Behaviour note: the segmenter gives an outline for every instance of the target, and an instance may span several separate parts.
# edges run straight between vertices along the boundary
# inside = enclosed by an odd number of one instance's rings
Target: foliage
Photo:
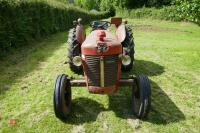
[[[68,0],[53,0],[51,1],[56,1],[64,3],[68,3]]]
[[[115,16],[116,9],[115,8],[116,5],[114,4],[113,3],[114,0],[109,0],[111,1],[107,0],[101,0],[100,5],[100,7],[99,7],[101,11],[109,11],[110,12],[110,16]]]
[[[193,2],[190,2],[186,1],[182,3],[177,1],[174,5],[170,6],[165,6],[161,8],[153,8],[155,7],[150,8],[142,7],[144,8],[130,9],[121,9],[117,10],[117,15],[129,18],[148,18],[165,20],[180,21],[189,21],[197,23],[199,26],[200,24],[200,4],[198,0],[193,0]]]
[[[151,7],[153,8],[146,8],[146,7],[135,9],[125,9],[117,10],[117,15],[122,16],[128,18],[150,18],[154,19],[171,20],[176,20],[173,15],[173,13],[175,9],[175,7],[173,6],[167,6],[169,7],[164,7],[160,9],[155,8]]]
[[[94,9],[101,10],[103,11],[108,10],[113,7],[118,8],[134,8],[146,6],[149,7],[157,7],[165,5],[169,5],[170,4],[172,0],[75,0],[75,4],[82,7],[87,9],[89,10]]]
[[[139,18],[142,17],[148,17],[157,18],[161,19],[178,21],[185,20],[194,22],[198,24],[200,24],[200,0],[93,0],[76,0],[76,5],[78,5],[89,10],[94,9],[95,9],[103,11],[107,11],[115,9],[119,10],[118,13],[121,12],[128,14],[133,17]],[[150,10],[149,7],[154,7]],[[143,9],[139,9],[137,8],[142,8]],[[121,10],[124,9],[123,11]],[[129,12],[126,11],[128,10]]]
[[[13,0],[0,0],[0,53],[5,52],[11,48],[21,47],[19,46],[25,45],[30,41],[28,40],[38,39],[46,36],[53,33],[66,30],[72,25],[72,21],[79,17],[83,18],[85,23],[90,21],[93,19],[99,19],[104,17],[108,17],[108,12],[92,14],[85,11],[81,9],[66,5],[61,2],[59,2],[52,0],[51,1],[47,0],[28,0],[30,1],[23,0],[19,1]]]
[[[184,20],[188,20],[199,24],[200,26],[200,0],[176,0],[174,3],[175,6],[176,4],[176,10],[175,14],[176,12],[175,16],[179,19]]]
[[[99,9],[98,4],[99,6],[99,0],[75,0],[75,5],[79,5],[78,6],[88,10],[97,9],[98,10]]]
[[[100,4],[100,8],[99,6],[100,10],[104,11],[109,9],[112,5],[112,4],[111,0],[101,0]]]
[[[151,7],[160,7],[164,5],[170,5],[170,4],[172,0],[127,0],[126,3],[126,7],[133,8],[144,7],[142,6]]]

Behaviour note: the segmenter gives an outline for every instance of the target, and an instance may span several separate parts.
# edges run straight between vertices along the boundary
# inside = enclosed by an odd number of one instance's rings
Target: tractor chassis
[[[131,102],[132,100],[132,105],[131,107],[134,114],[139,118],[145,118],[149,112],[151,104],[151,90],[150,81],[147,76],[143,75],[138,75],[140,76],[132,76],[128,78],[121,78],[118,82],[117,86],[121,86],[128,87],[132,88],[132,95]],[[71,87],[83,87],[87,86],[86,80],[84,79],[77,79],[67,76],[69,75],[62,74],[57,77],[55,84],[53,102],[54,100],[54,109],[56,117],[60,119],[61,120],[65,120],[67,119],[69,114],[70,114],[72,102],[72,94]]]
[[[123,78],[119,80],[119,84],[117,85],[122,86],[127,87],[125,86],[129,87],[135,85],[135,83],[134,78]],[[85,87],[86,85],[86,83],[85,79],[73,79],[73,77],[70,81],[72,87]]]

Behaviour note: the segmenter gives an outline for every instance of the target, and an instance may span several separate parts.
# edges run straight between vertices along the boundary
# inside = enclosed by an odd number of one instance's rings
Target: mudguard
[[[114,17],[112,18],[111,19],[111,24],[113,24],[117,27],[121,25],[122,23],[122,18],[120,17]]]
[[[125,40],[126,36],[126,26],[123,24],[122,24],[119,26],[118,27],[116,31],[116,34],[118,39],[121,43]]]
[[[86,37],[85,30],[84,32],[84,27],[80,24],[79,23],[76,27],[76,38],[80,45],[81,44],[84,42],[84,41]]]

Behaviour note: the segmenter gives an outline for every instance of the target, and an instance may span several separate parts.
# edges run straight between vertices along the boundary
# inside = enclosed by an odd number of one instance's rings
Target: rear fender
[[[86,36],[83,25],[79,24],[76,26],[76,38],[80,45],[81,44],[85,41]]]
[[[120,17],[114,17],[112,18],[111,19],[111,24],[113,24],[117,27],[119,27],[122,23],[122,18]]]
[[[121,43],[125,40],[126,36],[126,28],[125,24],[121,24],[120,27],[119,25],[116,31],[116,34],[118,39],[120,42]]]

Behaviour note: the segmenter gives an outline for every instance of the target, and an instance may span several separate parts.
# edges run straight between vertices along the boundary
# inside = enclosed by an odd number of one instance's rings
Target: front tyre
[[[147,76],[143,75],[140,75],[136,77],[134,81],[135,82],[135,86],[133,87],[132,94],[132,103],[133,101],[132,106],[133,112],[137,117],[141,119],[147,117],[148,114],[150,110],[151,104],[151,89],[150,82]]]
[[[59,75],[56,80],[55,85],[54,93],[53,97],[54,111],[57,118],[63,121],[66,120],[71,110],[71,88],[70,79],[68,79],[68,76],[63,74],[64,75]]]

